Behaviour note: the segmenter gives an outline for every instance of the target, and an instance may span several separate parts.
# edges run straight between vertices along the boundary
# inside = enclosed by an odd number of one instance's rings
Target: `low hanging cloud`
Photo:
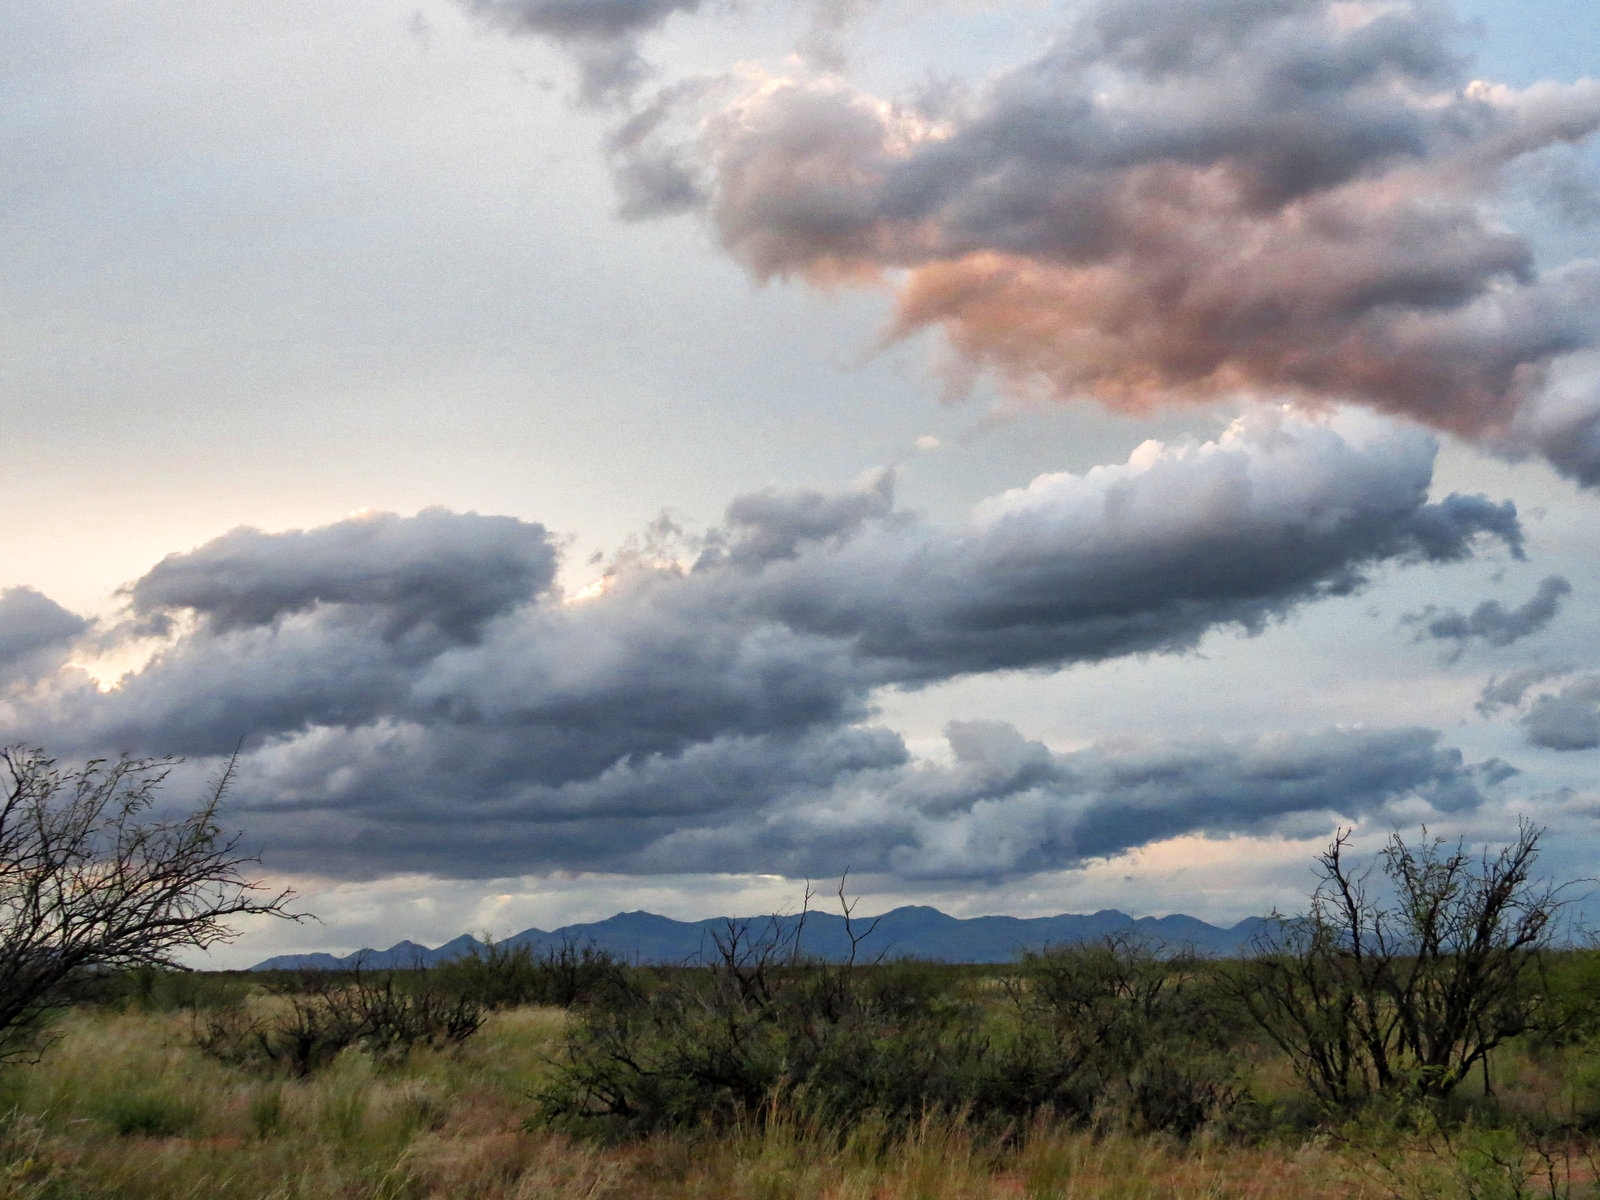
[[[1572,356],[1600,345],[1600,259],[1540,267],[1527,240],[1506,226],[1497,205],[1511,191],[1557,218],[1580,216],[1600,194],[1571,154],[1600,128],[1600,81],[1511,88],[1473,78],[1448,7],[1425,0],[1367,3],[1321,0],[1104,0],[1085,9],[1043,53],[969,90],[942,88],[934,99],[891,100],[865,93],[834,72],[777,77],[742,69],[721,79],[673,80],[634,110],[608,146],[628,217],[701,210],[726,250],[755,277],[882,285],[896,295],[888,341],[938,329],[954,356],[953,387],[987,372],[1012,391],[1134,410],[1258,395],[1320,405],[1353,401],[1450,431],[1512,455],[1536,453],[1579,482],[1600,486],[1600,391],[1561,375]],[[1559,204],[1542,181],[1563,180]]]
[[[1456,644],[1453,656],[1458,656],[1470,641],[1477,639],[1490,646],[1503,647],[1542,631],[1558,613],[1563,599],[1572,593],[1572,585],[1564,577],[1551,575],[1541,581],[1534,595],[1521,605],[1508,610],[1497,600],[1484,600],[1468,614],[1455,609],[1440,609],[1432,606],[1401,618],[1404,624],[1419,626],[1417,638],[1452,641]]]
[[[1428,729],[1340,730],[1239,742],[1216,740],[1155,747],[1100,747],[1059,755],[999,723],[956,723],[946,732],[956,756],[952,767],[909,762],[897,738],[884,730],[828,730],[793,739],[731,739],[705,744],[682,755],[619,763],[599,777],[556,786],[525,782],[479,805],[471,820],[460,807],[444,811],[428,798],[453,783],[433,759],[409,755],[402,735],[373,731],[371,767],[331,803],[316,747],[296,744],[252,764],[275,798],[250,812],[256,827],[269,832],[276,855],[309,870],[338,874],[403,870],[491,877],[526,871],[577,869],[646,874],[692,871],[778,873],[800,878],[851,871],[911,881],[993,881],[1078,866],[1175,836],[1316,835],[1342,821],[1381,819],[1401,805],[1423,802],[1444,813],[1473,809],[1512,771],[1496,760],[1472,766]],[[379,809],[373,801],[380,785],[387,797]]]
[[[621,560],[585,600],[554,589],[555,540],[538,524],[445,512],[348,520],[322,529],[276,534],[241,529],[159,564],[125,591],[132,630],[166,629],[160,652],[105,693],[74,669],[28,679],[0,708],[7,739],[37,741],[59,752],[224,755],[246,736],[236,802],[275,866],[369,875],[404,869],[465,876],[547,867],[789,869],[850,844],[875,845],[881,869],[905,874],[920,860],[949,876],[1021,873],[1115,852],[1117,839],[1262,829],[1293,814],[1352,813],[1369,800],[1335,798],[1364,760],[1397,762],[1394,786],[1370,783],[1370,804],[1413,794],[1445,807],[1475,797],[1466,768],[1413,730],[1393,742],[1334,737],[1327,767],[1247,769],[1254,752],[1207,750],[1183,768],[1200,781],[1112,833],[1115,806],[1133,802],[1126,771],[1038,759],[1039,796],[1012,780],[1021,841],[999,858],[955,827],[959,790],[1001,759],[1003,736],[956,728],[957,785],[913,761],[897,733],[871,724],[874,692],[1011,669],[1052,670],[1134,654],[1185,652],[1216,630],[1257,631],[1303,605],[1359,589],[1373,569],[1463,560],[1493,540],[1518,555],[1522,536],[1513,506],[1466,495],[1428,501],[1435,444],[1424,434],[1353,415],[1330,424],[1263,409],[1210,442],[1146,443],[1125,464],[1045,477],[981,503],[962,528],[935,527],[895,508],[888,474],[839,493],[776,490],[735,499],[724,525],[670,552],[664,543]],[[1201,800],[1233,776],[1249,777],[1209,810]],[[900,795],[915,821],[895,816]]]
[[[763,844],[783,848],[786,874],[814,874],[840,861],[910,879],[994,879],[1077,866],[1171,837],[1321,833],[1335,822],[1377,816],[1400,800],[1422,799],[1440,812],[1475,808],[1483,799],[1482,787],[1501,783],[1511,772],[1499,761],[1468,767],[1457,750],[1439,747],[1437,733],[1421,729],[1343,730],[1233,742],[1218,740],[1157,746],[1100,747],[1059,755],[1001,722],[956,722],[945,731],[954,754],[953,767],[919,765],[898,771],[891,780],[867,775],[838,790],[821,805],[788,807],[762,816]],[[714,828],[674,836],[669,852],[727,842]]]

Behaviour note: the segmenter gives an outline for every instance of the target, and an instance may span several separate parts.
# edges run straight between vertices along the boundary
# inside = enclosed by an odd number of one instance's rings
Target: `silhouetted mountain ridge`
[[[1205,955],[1230,956],[1244,953],[1273,924],[1269,918],[1251,917],[1224,929],[1183,914],[1136,918],[1118,910],[1035,918],[1000,916],[956,918],[928,906],[903,906],[874,917],[856,917],[849,925],[840,914],[814,910],[805,914],[800,943],[804,955],[838,961],[851,953],[851,929],[860,940],[858,954],[867,958],[917,958],[958,963],[1007,962],[1026,950],[1095,941],[1111,936],[1130,935],[1173,950],[1190,949]],[[715,954],[717,939],[740,927],[757,940],[789,938],[802,918],[800,914],[739,918],[717,917],[687,923],[644,911],[621,912],[601,921],[568,925],[548,932],[534,927],[502,940],[501,946],[528,946],[536,955],[568,943],[594,946],[627,961],[648,964],[684,964],[704,961]],[[252,970],[371,968],[429,966],[467,955],[482,946],[478,940],[465,934],[432,949],[407,940],[383,950],[363,949],[342,957],[324,953],[280,955],[257,964]]]

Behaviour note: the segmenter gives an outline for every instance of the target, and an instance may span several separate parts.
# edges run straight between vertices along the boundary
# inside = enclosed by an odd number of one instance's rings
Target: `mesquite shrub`
[[[356,972],[307,974],[293,992],[282,996],[276,1011],[252,1012],[242,1004],[198,1018],[194,1044],[204,1053],[222,1062],[303,1077],[330,1063],[342,1050],[354,1046],[390,1060],[402,1058],[416,1045],[459,1044],[477,1032],[486,1016],[482,1004],[440,986],[423,971],[404,983],[397,972]]]
[[[1127,942],[1029,955],[999,991],[954,968],[919,962],[831,963],[803,958],[795,934],[782,936],[776,927],[731,922],[717,939],[710,966],[663,971],[576,1016],[564,1060],[539,1098],[543,1120],[566,1128],[641,1131],[765,1120],[776,1112],[797,1113],[840,1129],[871,1117],[894,1130],[933,1112],[960,1113],[977,1122],[1017,1128],[1046,1108],[1066,1120],[1126,1123],[1187,1136],[1232,1106],[1237,1094],[1205,1017],[1194,962],[1162,963],[1151,951]]]
[[[1159,953],[1155,946],[1132,937],[1112,936],[1099,943],[1050,949],[1023,955],[1022,971],[1008,983],[1014,1000],[1028,1027],[1043,1030],[1078,1067],[1074,1080],[1073,1111],[1096,1111],[1138,1128],[1191,1136],[1209,1122],[1232,1111],[1241,1098],[1235,1051],[1242,1031],[1237,1010],[1219,986],[1214,965],[1185,952]]]
[[[586,1004],[625,984],[625,969],[618,958],[598,946],[566,941],[538,953],[526,945],[509,946],[488,940],[469,954],[429,969],[440,987],[492,1010],[528,1005],[568,1007]]]
[[[231,940],[236,919],[261,914],[298,920],[288,909],[293,893],[265,888],[249,876],[255,861],[220,825],[221,807],[234,770],[231,761],[207,795],[177,820],[158,820],[152,816],[159,790],[177,760],[124,758],[62,769],[39,748],[0,749],[0,1062],[33,1055],[35,1032],[49,1012],[77,999],[88,986],[117,970],[172,966],[178,956]]]
[[[1512,845],[1476,856],[1437,840],[1411,846],[1395,833],[1374,866],[1353,867],[1345,857],[1349,834],[1341,833],[1318,859],[1322,879],[1306,916],[1280,922],[1279,933],[1235,976],[1236,994],[1260,1027],[1290,1059],[1299,1077],[1322,1101],[1347,1108],[1375,1094],[1409,1094],[1432,1100],[1448,1096],[1502,1042],[1544,1024],[1543,966],[1562,904],[1562,888],[1539,882],[1533,874],[1541,831],[1524,821]]]

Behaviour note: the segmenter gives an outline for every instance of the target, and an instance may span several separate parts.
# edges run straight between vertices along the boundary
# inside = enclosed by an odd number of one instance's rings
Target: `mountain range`
[[[1034,918],[988,916],[960,919],[928,906],[904,906],[872,918],[855,918],[852,929],[859,940],[858,955],[867,958],[917,958],[955,963],[1009,962],[1025,951],[1127,934],[1155,945],[1215,956],[1230,956],[1248,952],[1256,940],[1276,927],[1271,918],[1251,917],[1224,929],[1183,914],[1136,918],[1117,910]],[[531,928],[497,943],[503,947],[528,946],[536,956],[563,945],[592,946],[630,962],[645,964],[686,964],[706,961],[717,954],[717,939],[737,927],[761,942],[791,938],[802,917],[796,914],[748,918],[713,918],[687,923],[641,910],[548,931]],[[366,948],[341,957],[325,953],[280,955],[256,964],[251,970],[379,968],[429,966],[472,954],[484,945],[477,939],[465,934],[432,949],[406,939],[384,950]],[[850,955],[851,931],[842,915],[813,911],[805,914],[799,943],[805,955],[837,961]]]

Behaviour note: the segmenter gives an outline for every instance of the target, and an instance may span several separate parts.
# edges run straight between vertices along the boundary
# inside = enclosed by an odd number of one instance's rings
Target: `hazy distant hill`
[[[1026,949],[1096,940],[1111,934],[1128,933],[1175,949],[1188,948],[1210,955],[1232,955],[1249,950],[1253,938],[1269,924],[1265,918],[1252,917],[1224,929],[1185,915],[1135,918],[1116,910],[1038,918],[995,916],[958,919],[926,906],[905,906],[883,914],[859,948],[866,957],[913,957],[959,963],[1006,962]],[[783,937],[791,932],[800,917],[716,918],[687,923],[638,910],[550,931],[529,929],[504,940],[504,946],[529,945],[536,953],[567,943],[593,945],[630,962],[654,964],[699,962],[715,951],[715,935],[740,921],[760,938]],[[405,940],[385,950],[364,949],[341,958],[325,953],[277,956],[256,965],[254,970],[432,965],[471,953],[480,943],[464,935],[433,949]],[[851,945],[841,915],[814,911],[806,916],[800,946],[808,955],[837,960],[848,954]],[[855,920],[857,934],[873,922],[873,918]]]

